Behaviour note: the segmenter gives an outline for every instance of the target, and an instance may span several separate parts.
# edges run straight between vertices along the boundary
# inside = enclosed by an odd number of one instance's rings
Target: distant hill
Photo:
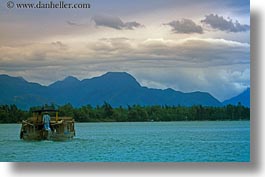
[[[224,101],[223,104],[224,105],[233,104],[231,105],[236,105],[240,102],[243,105],[247,107],[250,107],[250,88],[248,88],[240,94],[236,96]]]
[[[125,72],[109,72],[101,76],[89,79],[85,79],[81,81],[74,77],[70,76],[61,81],[57,81],[48,86],[43,86],[39,84],[27,82],[27,81],[20,77],[13,77],[6,75],[0,75],[0,104],[16,104],[19,108],[26,109],[32,106],[54,103],[59,105],[67,103],[71,103],[72,105],[77,107],[89,104],[93,106],[102,105],[105,101],[109,103],[114,107],[131,105],[136,104],[143,105],[178,105],[189,106],[193,105],[216,106],[223,106],[218,100],[208,93],[204,92],[197,92],[185,93],[171,89],[164,89],[166,90],[149,88],[141,86],[133,76]]]
[[[21,77],[13,77],[6,75],[0,75],[0,104],[15,104],[20,108],[26,109],[34,105],[42,105],[49,102],[50,100],[45,96],[47,92],[47,88],[36,83],[32,83],[28,82]]]

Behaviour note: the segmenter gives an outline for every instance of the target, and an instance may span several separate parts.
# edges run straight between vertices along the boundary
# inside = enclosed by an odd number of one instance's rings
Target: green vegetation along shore
[[[134,122],[157,121],[190,121],[213,120],[250,120],[250,108],[242,106],[239,102],[237,106],[229,105],[221,107],[214,107],[204,106],[198,105],[189,107],[181,106],[141,106],[137,105],[131,106],[114,108],[109,104],[105,102],[102,106],[93,107],[89,105],[78,108],[74,108],[71,104],[66,104],[62,106],[57,107],[53,105],[49,106],[48,105],[30,108],[27,112],[20,109],[15,105],[0,105],[0,123],[17,123],[28,118],[32,116],[32,111],[38,109],[45,107],[53,108],[54,109],[58,109],[60,116],[70,116],[74,118],[78,122]]]

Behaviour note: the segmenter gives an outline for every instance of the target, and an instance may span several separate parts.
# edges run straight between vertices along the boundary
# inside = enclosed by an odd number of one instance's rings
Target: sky
[[[197,91],[208,92],[221,101],[228,99],[242,92],[250,86],[250,12],[248,0],[157,0],[150,1],[146,0],[118,0],[114,1],[106,0],[65,0],[65,2],[82,3],[90,3],[91,9],[7,9],[5,0],[0,2],[0,74],[7,74],[13,76],[21,76],[31,82],[36,82],[46,86],[57,80],[61,80],[68,76],[74,76],[81,80],[87,78],[98,76],[110,71],[115,72],[127,72],[134,76],[140,84],[147,87],[164,89],[171,88],[184,92],[190,92]],[[37,2],[33,0],[16,0],[16,2]]]

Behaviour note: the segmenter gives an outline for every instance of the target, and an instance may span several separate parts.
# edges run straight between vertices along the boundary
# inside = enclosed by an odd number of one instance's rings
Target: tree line
[[[15,105],[0,105],[0,123],[17,123],[28,118],[32,116],[32,111],[34,110],[46,108],[58,109],[59,116],[65,116],[72,117],[78,122],[134,122],[157,121],[191,121],[214,120],[250,120],[250,108],[242,106],[239,102],[237,106],[229,105],[221,107],[217,107],[196,105],[190,107],[182,106],[143,106],[137,105],[122,107],[113,108],[109,103],[105,102],[102,106],[93,107],[90,105],[83,106],[79,108],[75,108],[69,103],[62,106],[48,105],[33,107],[26,111],[20,109]]]

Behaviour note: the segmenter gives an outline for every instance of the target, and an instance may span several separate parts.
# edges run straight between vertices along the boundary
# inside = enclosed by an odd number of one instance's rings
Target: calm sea
[[[0,161],[39,162],[232,162],[246,162],[250,161],[250,121],[203,121],[201,122],[155,122],[133,123],[76,123],[76,136],[74,140],[66,142],[54,142],[50,141],[32,142],[27,142],[19,139],[20,124],[0,124]]]

